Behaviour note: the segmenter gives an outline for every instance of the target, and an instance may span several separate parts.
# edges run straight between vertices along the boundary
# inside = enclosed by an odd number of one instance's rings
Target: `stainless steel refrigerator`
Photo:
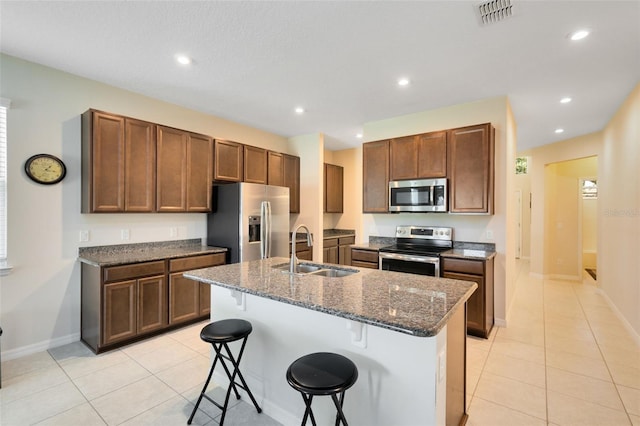
[[[207,244],[211,246],[227,247],[229,249],[228,262],[233,263],[272,257],[289,257],[289,188],[251,183],[235,183],[214,186],[212,196],[213,208],[207,219]]]

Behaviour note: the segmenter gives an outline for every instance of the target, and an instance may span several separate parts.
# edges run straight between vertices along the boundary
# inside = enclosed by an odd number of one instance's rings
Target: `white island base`
[[[252,322],[253,331],[248,340],[241,364],[241,370],[251,390],[266,414],[285,425],[299,425],[304,412],[304,404],[301,395],[287,384],[285,374],[290,364],[299,357],[314,352],[333,352],[346,356],[356,364],[359,374],[357,383],[345,393],[344,414],[351,425],[382,426],[464,424],[467,417],[465,413],[465,369],[466,335],[464,306],[458,309],[435,337],[417,337],[404,333],[359,322],[266,298],[211,285],[211,319],[242,318]],[[336,412],[330,397],[315,397],[312,406],[318,425],[334,425]],[[226,376],[217,371],[213,380],[225,387],[228,383]],[[243,394],[242,400],[249,401],[247,395]],[[236,353],[239,346],[232,346]]]

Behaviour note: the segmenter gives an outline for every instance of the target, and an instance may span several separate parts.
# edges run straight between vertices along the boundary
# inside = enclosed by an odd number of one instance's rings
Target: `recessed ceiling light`
[[[570,97],[565,97],[560,100],[560,103],[567,104],[565,103],[570,103],[572,100],[572,98]]]
[[[588,36],[590,32],[588,30],[584,29],[583,30],[579,30],[571,33],[569,36],[571,40],[576,41],[583,39]]]
[[[304,108],[300,107],[296,107],[295,109],[295,113],[298,114],[303,114],[305,112]]]
[[[360,139],[364,136],[363,135],[362,133],[358,133],[357,135],[356,133],[356,138]]]
[[[409,79],[405,78],[400,78],[397,83],[398,83],[399,86],[407,86],[409,83],[410,82]]]
[[[180,54],[179,54],[175,56],[177,62],[182,65],[187,65],[191,64],[192,61],[190,57],[186,55]]]
[[[564,132],[564,129],[560,128],[557,128],[555,131],[556,134],[559,134]]]

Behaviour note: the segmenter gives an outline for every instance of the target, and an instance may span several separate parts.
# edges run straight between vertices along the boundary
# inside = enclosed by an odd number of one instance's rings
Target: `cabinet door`
[[[276,152],[268,151],[268,163],[267,172],[268,170],[267,184],[271,185],[280,186],[285,186],[284,173],[284,155]]]
[[[329,213],[343,213],[343,167],[325,163],[324,166],[324,212]]]
[[[214,180],[220,181],[241,182],[243,179],[244,148],[242,144],[235,142],[215,139],[214,144]]]
[[[125,191],[124,210],[128,212],[154,212],[156,204],[156,142],[155,125],[151,123],[133,119],[125,118],[125,171],[124,175]]]
[[[363,213],[388,213],[389,169],[389,140],[364,143],[363,146]]]
[[[493,130],[489,124],[473,126],[451,130],[449,137],[449,188],[450,212],[457,213],[493,213],[494,147]]]
[[[439,178],[447,176],[447,131],[433,132],[416,136],[417,146],[417,173],[419,178]]]
[[[123,117],[117,116],[96,111],[90,110],[82,115],[82,155],[83,159],[82,182],[82,213],[107,212],[123,212],[124,208],[125,133],[125,121]]]
[[[338,264],[338,254],[339,256],[338,246],[332,246],[334,247],[329,247],[323,248],[323,262],[325,263],[329,263]]]
[[[183,277],[182,273],[173,273],[169,275],[169,325],[176,324],[198,318],[200,315],[200,291],[199,282],[192,280]]]
[[[207,136],[194,134],[190,134],[188,139],[187,150],[187,206],[186,210],[190,212],[207,212],[211,210],[211,190],[213,170],[213,140]]]
[[[288,187],[290,191],[289,195],[290,197],[290,213],[300,213],[300,158],[298,157],[284,154],[284,186]]]
[[[157,212],[183,212],[186,210],[187,181],[187,147],[188,135],[186,132],[161,126],[157,126]]]
[[[137,331],[136,322],[136,279],[127,281],[112,283],[103,285],[102,310],[103,314],[102,335],[102,346],[135,337]]]
[[[418,169],[417,165],[418,157],[418,145],[416,136],[406,136],[408,137],[395,138],[390,140],[389,150],[390,154],[390,180],[414,179],[418,178]]]
[[[244,148],[244,182],[263,184],[267,184],[267,151],[261,148],[245,145]]]
[[[211,300],[211,285],[202,283],[200,283],[199,288],[199,316],[204,316],[210,314]]]
[[[448,278],[476,282],[478,287],[467,301],[467,329],[469,334],[479,335],[484,337],[485,331],[485,288],[484,277],[480,276],[445,271],[441,274],[443,278]]]
[[[167,326],[167,295],[166,282],[164,276],[159,276],[155,277],[151,277],[138,280],[138,285],[137,289],[138,293],[137,302],[138,300],[137,313],[137,333],[141,334],[161,329]]]

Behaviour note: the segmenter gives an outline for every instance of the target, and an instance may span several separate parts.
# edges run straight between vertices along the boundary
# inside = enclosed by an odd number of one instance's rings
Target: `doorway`
[[[596,177],[591,176],[579,178],[579,197],[580,201],[579,216],[579,220],[581,225],[579,229],[580,233],[579,238],[582,256],[581,257],[581,270],[585,270],[594,280],[597,280],[597,206],[598,194],[597,181]]]

